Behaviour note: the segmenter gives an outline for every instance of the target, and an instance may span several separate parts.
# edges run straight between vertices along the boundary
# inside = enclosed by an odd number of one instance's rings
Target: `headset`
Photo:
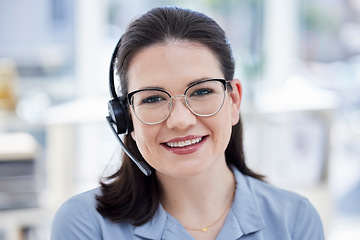
[[[127,98],[122,96],[118,96],[116,92],[114,80],[114,67],[116,60],[117,53],[121,45],[121,37],[116,46],[111,58],[109,73],[109,88],[111,99],[108,103],[108,110],[109,114],[106,119],[112,131],[119,142],[123,150],[141,171],[148,177],[152,172],[148,165],[144,162],[138,160],[127,148],[119,136],[121,134],[129,134],[132,130],[132,125],[127,106],[126,100]]]

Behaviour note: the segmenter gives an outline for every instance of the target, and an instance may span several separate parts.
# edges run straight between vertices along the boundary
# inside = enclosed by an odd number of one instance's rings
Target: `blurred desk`
[[[45,180],[41,177],[40,154],[40,147],[34,137],[27,132],[0,132],[0,239],[11,240],[30,239],[25,236],[29,231],[35,232],[38,225],[48,222],[48,212],[41,205],[41,200],[44,183],[41,181]],[[5,121],[1,123],[7,131],[8,129],[14,127],[15,130],[19,120],[13,115],[6,120],[12,119],[16,120],[7,125]]]
[[[38,160],[39,160],[39,147],[35,139],[29,134],[21,132],[23,133],[0,133],[0,210],[4,210],[30,207],[34,207],[39,205],[40,184]]]

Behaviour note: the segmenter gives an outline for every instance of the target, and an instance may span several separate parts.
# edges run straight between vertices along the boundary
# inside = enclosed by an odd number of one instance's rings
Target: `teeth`
[[[202,139],[202,137],[197,138],[189,140],[176,142],[170,142],[166,143],[167,146],[172,147],[184,147],[192,145],[197,143],[201,141]]]

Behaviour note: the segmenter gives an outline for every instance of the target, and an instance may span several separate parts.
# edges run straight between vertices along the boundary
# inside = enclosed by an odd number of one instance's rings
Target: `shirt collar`
[[[161,239],[166,226],[167,220],[167,214],[161,205],[160,203],[159,207],[156,213],[152,218],[151,220],[140,226],[136,226],[134,230],[134,235],[142,238],[151,239]]]
[[[260,210],[256,199],[253,192],[251,182],[249,177],[243,175],[235,166],[232,170],[233,170],[235,176],[236,182],[236,191],[233,205],[231,211],[237,221],[240,228],[245,235],[251,233],[261,230],[265,227],[265,223]]]
[[[264,228],[265,224],[254,195],[252,191],[252,188],[248,177],[244,176],[236,167],[232,168],[236,181],[236,187],[234,201],[223,228],[219,234],[218,239],[236,239],[244,235],[258,231]],[[186,230],[183,228],[177,220],[168,214],[166,212],[160,204],[157,212],[151,220],[141,226],[135,227],[134,234],[139,237],[149,239],[184,239],[184,234],[187,234]]]

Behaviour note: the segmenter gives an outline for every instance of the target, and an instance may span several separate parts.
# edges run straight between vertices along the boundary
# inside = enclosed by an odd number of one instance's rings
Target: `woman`
[[[121,94],[128,108],[131,127],[124,139],[129,151],[138,159],[149,164],[152,174],[146,177],[125,154],[121,168],[98,188],[71,198],[59,210],[53,222],[52,239],[225,239],[324,239],[320,217],[307,199],[295,194],[278,189],[262,181],[262,176],[251,171],[245,164],[242,142],[242,130],[239,113],[242,90],[240,81],[234,78],[234,62],[229,44],[221,27],[206,15],[189,10],[171,7],[153,9],[131,23],[118,45],[116,67],[121,83]]]

